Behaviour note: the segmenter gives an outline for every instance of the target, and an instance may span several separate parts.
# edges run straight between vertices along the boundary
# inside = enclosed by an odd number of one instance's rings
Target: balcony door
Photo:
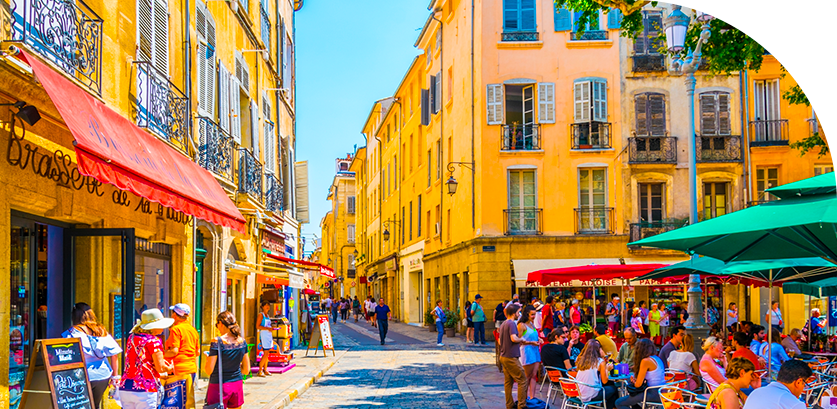
[[[781,140],[780,107],[780,102],[779,79],[771,80],[758,80],[754,82],[754,115],[753,119],[755,124],[754,129],[756,141],[774,141]]]
[[[721,216],[727,213],[728,197],[728,182],[713,182],[709,183],[704,183],[704,193],[703,216],[704,220],[716,217]]]
[[[505,115],[507,126],[507,131],[505,134],[504,147],[517,150],[532,149],[534,139],[535,109],[535,97],[534,93],[535,87],[534,83],[527,85],[505,85],[505,104],[506,110]]]
[[[512,233],[534,232],[537,231],[537,204],[535,170],[511,170],[509,173],[509,193],[508,202],[509,206],[508,215],[508,231]]]
[[[757,168],[756,172],[757,188],[757,201],[760,202],[775,200],[776,198],[772,195],[766,192],[766,190],[772,187],[778,186],[778,168],[773,167],[769,168]]]
[[[665,203],[664,198],[665,184],[661,183],[643,183],[638,185],[640,216],[639,218],[641,222],[650,225],[661,222],[665,214]]]
[[[607,214],[606,169],[594,169],[579,169],[579,198],[578,231],[583,232],[605,231],[608,229],[607,220]]]

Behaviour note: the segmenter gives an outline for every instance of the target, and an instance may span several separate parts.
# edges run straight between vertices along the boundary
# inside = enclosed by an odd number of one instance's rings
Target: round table
[[[625,374],[627,375],[612,376],[608,376],[608,379],[616,384],[617,384],[617,388],[620,397],[628,396],[627,385],[630,380],[631,374]]]

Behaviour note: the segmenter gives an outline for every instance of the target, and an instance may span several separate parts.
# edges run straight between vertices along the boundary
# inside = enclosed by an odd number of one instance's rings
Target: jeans
[[[616,386],[609,384],[605,384],[602,389],[597,396],[593,398],[593,402],[599,400],[604,401],[606,409],[612,409],[615,407],[615,403],[618,397],[618,392]]]
[[[647,392],[638,394],[633,396],[626,396],[618,398],[615,402],[616,409],[631,409],[633,405],[641,406],[644,399],[647,394],[648,402],[660,403],[659,388],[655,388],[653,389],[648,389]]]
[[[334,322],[336,323],[338,319],[338,308],[336,307],[332,307],[332,311],[333,321]]]
[[[478,322],[474,321],[474,344],[481,343],[479,344],[486,345],[485,336],[485,322]]]
[[[382,346],[385,342],[386,337],[388,329],[388,320],[384,319],[383,320],[379,319],[380,320],[377,320],[380,338],[380,339]]]
[[[435,322],[437,334],[437,344],[441,344],[444,332],[444,327],[442,322],[441,321],[437,321]]]
[[[527,409],[526,399],[528,388],[528,383],[522,366],[518,358],[514,358],[500,357],[499,360],[503,370],[504,376],[504,387],[505,403],[506,409],[514,409],[513,405],[514,401],[512,393],[514,383],[518,384],[518,409]]]

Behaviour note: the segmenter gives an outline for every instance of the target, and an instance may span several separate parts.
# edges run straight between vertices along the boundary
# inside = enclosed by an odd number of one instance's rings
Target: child
[[[634,308],[631,320],[631,325],[638,335],[645,335],[643,324],[643,319],[641,311],[639,308]]]

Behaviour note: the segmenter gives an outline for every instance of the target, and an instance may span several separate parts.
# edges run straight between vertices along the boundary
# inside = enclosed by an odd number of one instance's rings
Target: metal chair
[[[663,408],[666,409],[705,409],[707,404],[700,402],[700,395],[694,392],[672,385],[661,387],[659,392]]]
[[[666,384],[646,387],[643,393],[642,409],[664,409],[662,402],[648,402],[648,397],[649,391],[659,390],[665,387],[673,386],[667,383]]]
[[[580,398],[579,385],[594,388],[596,388],[596,386],[580,382],[575,379],[565,378],[558,379],[561,389],[564,396],[562,409],[566,409],[570,408],[575,409],[585,409],[592,408],[605,409],[605,405],[604,400],[597,400],[585,402]]]
[[[551,404],[550,397],[552,401],[561,394],[562,400],[564,397],[561,388],[555,385],[560,385],[560,379],[564,378],[571,379],[576,379],[564,369],[550,366],[545,366],[545,380],[549,381],[548,390],[546,400],[547,404]],[[543,383],[541,387],[542,390]],[[553,396],[553,391],[555,392]]]

